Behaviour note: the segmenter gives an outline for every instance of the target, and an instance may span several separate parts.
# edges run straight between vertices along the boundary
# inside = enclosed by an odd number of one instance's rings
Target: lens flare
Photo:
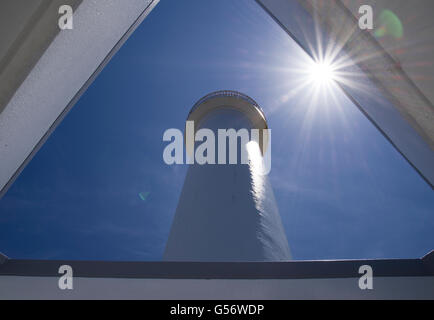
[[[383,10],[380,15],[380,20],[379,27],[374,33],[375,37],[380,38],[389,35],[396,39],[401,39],[403,36],[403,27],[402,23],[395,13],[389,10]]]
[[[144,201],[146,200],[150,192],[140,192],[139,195],[140,199]]]

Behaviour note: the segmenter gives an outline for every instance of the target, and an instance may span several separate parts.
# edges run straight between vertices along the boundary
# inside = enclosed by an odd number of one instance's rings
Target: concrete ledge
[[[8,259],[0,268],[0,276],[59,277],[58,269],[62,265],[70,265],[74,271],[74,276],[80,277],[103,278],[155,278],[178,279],[304,279],[327,278],[350,278],[359,277],[359,268],[363,265],[371,266],[376,277],[419,277],[434,276],[434,253],[432,252],[421,259],[335,260],[301,261],[272,262],[144,262],[81,261],[67,260],[24,260]]]

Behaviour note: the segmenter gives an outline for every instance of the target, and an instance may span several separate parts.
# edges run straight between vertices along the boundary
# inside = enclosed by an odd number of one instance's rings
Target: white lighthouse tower
[[[215,145],[215,163],[198,164],[194,163],[189,166],[166,247],[163,259],[167,261],[281,261],[290,259],[290,251],[272,189],[264,169],[264,154],[271,151],[271,145],[268,138],[268,129],[267,123],[262,111],[254,100],[243,94],[233,91],[219,91],[210,94],[199,100],[190,111],[187,121],[194,121],[194,131],[204,128],[211,129],[218,141]],[[259,143],[249,140],[237,139],[237,163],[231,159],[229,144],[221,150],[218,146],[222,141],[221,129],[249,130],[247,132],[259,131]],[[241,163],[242,153],[247,150],[248,162]],[[193,150],[187,144],[187,151],[191,158]],[[221,164],[217,159],[226,160],[225,164]]]

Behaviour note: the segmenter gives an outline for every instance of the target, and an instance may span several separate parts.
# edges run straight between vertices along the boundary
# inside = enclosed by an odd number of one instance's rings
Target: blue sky
[[[434,196],[432,190],[337,87],[332,90],[322,90],[315,100],[313,88],[308,86],[298,91],[293,90],[301,82],[298,70],[309,58],[254,1],[161,1],[109,63],[25,169],[0,202],[0,251],[14,258],[45,259],[134,260],[161,260],[187,167],[183,165],[167,166],[161,157],[166,143],[162,141],[163,133],[168,128],[183,128],[186,117],[193,104],[205,94],[222,89],[236,90],[251,96],[263,108],[272,132],[272,166],[270,177],[294,259],[411,258],[420,257],[434,248]],[[148,194],[144,201],[139,194]]]

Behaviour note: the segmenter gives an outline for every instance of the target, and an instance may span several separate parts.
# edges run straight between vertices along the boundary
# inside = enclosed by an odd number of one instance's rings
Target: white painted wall
[[[164,255],[165,261],[277,261],[290,259],[290,252],[278,209],[271,186],[266,175],[261,174],[258,170],[263,160],[259,150],[256,156],[252,157],[250,164],[240,164],[241,149],[238,149],[238,164],[201,165],[197,164],[190,165],[186,176]],[[238,111],[222,107],[207,115],[198,127],[208,128],[214,131],[217,138],[217,129],[224,129],[233,128],[237,130],[243,128],[250,130],[252,126],[246,116]],[[216,160],[219,154],[216,149]]]
[[[74,278],[73,290],[59,290],[57,277],[38,277],[0,276],[0,299],[175,299],[193,299],[197,300],[210,299],[220,300],[231,299],[256,299],[261,300],[276,299],[434,299],[434,277],[374,277],[373,290],[361,290],[358,285],[359,278],[342,278],[332,279],[328,278],[314,279],[254,279],[250,280],[232,279],[138,279],[114,278]]]

